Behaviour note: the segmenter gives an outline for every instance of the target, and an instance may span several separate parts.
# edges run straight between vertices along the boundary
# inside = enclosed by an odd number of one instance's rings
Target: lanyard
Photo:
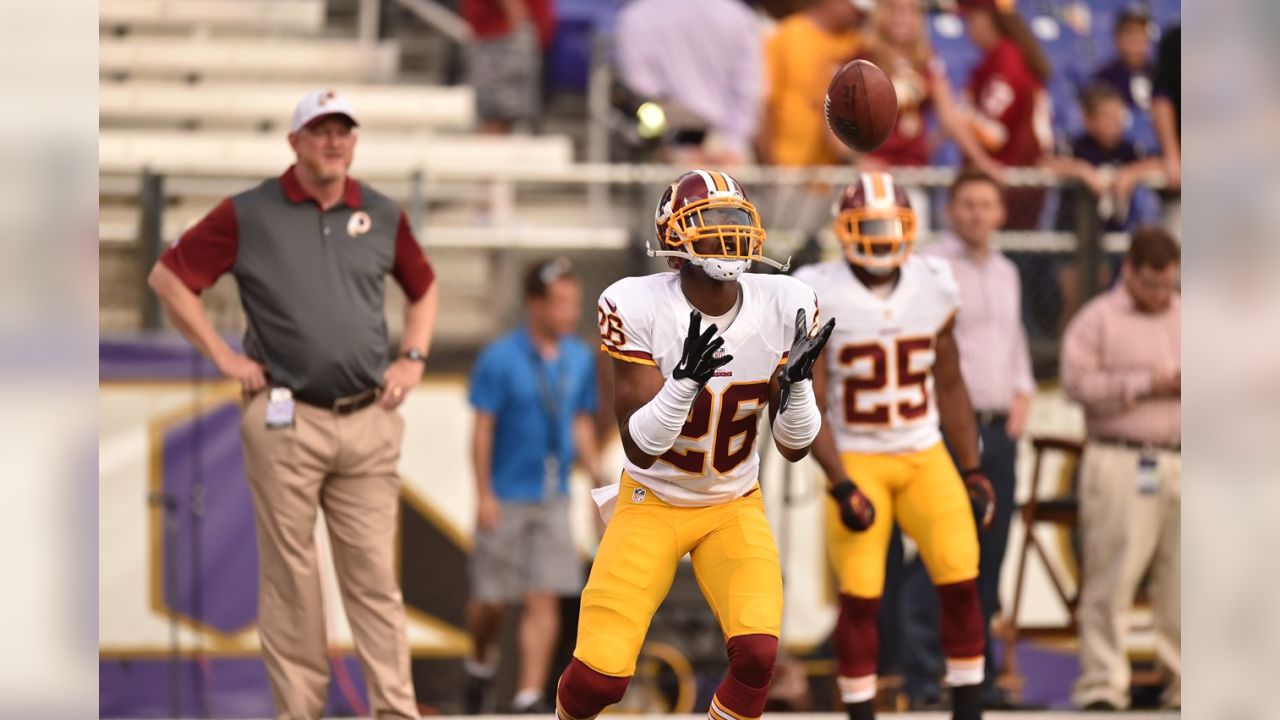
[[[561,427],[561,398],[566,393],[568,384],[567,367],[563,353],[558,354],[554,366],[558,371],[556,384],[553,388],[546,373],[546,363],[534,348],[529,356],[544,418],[547,422],[548,434],[548,445],[546,456],[558,460],[560,455],[561,445],[560,431]]]

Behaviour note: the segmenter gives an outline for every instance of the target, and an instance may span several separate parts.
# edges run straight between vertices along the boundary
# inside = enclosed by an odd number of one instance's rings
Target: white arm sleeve
[[[641,450],[650,455],[659,456],[671,449],[686,421],[693,403],[702,387],[689,378],[682,379],[668,378],[659,392],[653,399],[632,414],[628,422],[628,428],[631,438]]]
[[[773,437],[783,446],[793,450],[808,448],[816,437],[821,427],[822,417],[816,401],[811,380],[804,380],[792,384],[788,405],[785,411],[778,413],[772,426]]]

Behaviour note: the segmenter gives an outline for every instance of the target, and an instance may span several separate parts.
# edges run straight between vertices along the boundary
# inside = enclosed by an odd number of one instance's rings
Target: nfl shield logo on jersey
[[[638,487],[633,489],[632,497],[631,499],[633,503],[639,504],[644,502],[646,495],[646,489]]]

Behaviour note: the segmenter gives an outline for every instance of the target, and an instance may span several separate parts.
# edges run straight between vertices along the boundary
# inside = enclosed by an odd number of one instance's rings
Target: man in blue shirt
[[[593,415],[597,406],[595,359],[590,347],[571,335],[580,324],[583,292],[567,257],[535,263],[526,274],[524,288],[526,323],[486,347],[473,370],[469,400],[475,411],[472,454],[477,492],[477,524],[471,568],[472,596],[468,614],[475,655],[467,660],[466,711],[479,714],[496,666],[495,643],[506,607],[520,600],[524,606],[519,631],[519,677],[512,709],[517,712],[553,712],[542,695],[559,632],[559,597],[579,593],[582,587],[581,565],[571,538],[567,478],[575,458],[602,485]]]

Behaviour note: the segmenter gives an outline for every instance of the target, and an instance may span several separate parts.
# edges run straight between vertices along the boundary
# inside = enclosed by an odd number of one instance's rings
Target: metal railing
[[[429,256],[444,272],[444,302],[482,303],[493,312],[493,332],[518,315],[518,293],[513,282],[521,265],[536,255],[568,253],[583,257],[587,301],[620,275],[651,272],[663,266],[644,257],[643,246],[652,235],[653,207],[664,186],[688,168],[666,165],[584,163],[550,167],[429,167],[408,172],[360,177],[403,203]],[[1062,323],[1061,288],[1051,287],[1062,267],[1071,266],[1078,285],[1072,289],[1082,300],[1096,293],[1110,273],[1115,254],[1127,248],[1126,234],[1103,235],[1094,202],[1078,202],[1073,232],[1000,232],[995,243],[1024,267],[1024,311],[1041,375],[1051,373]],[[161,249],[218,199],[250,187],[261,178],[223,175],[103,175],[100,187],[105,202],[136,203],[136,222],[103,219],[103,244],[131,248],[136,261],[149,267]],[[838,255],[828,227],[830,205],[841,187],[858,179],[858,171],[849,167],[806,168],[745,166],[731,170],[756,203],[770,237],[766,249],[772,257],[796,256],[799,262]],[[898,184],[936,198],[955,176],[954,168],[895,169]],[[1038,169],[1009,169],[1006,181],[1011,187],[1041,187],[1063,196],[1086,191]],[[443,325],[441,341],[466,354],[488,331],[471,318],[456,337]],[[161,315],[149,300],[140,315],[142,329],[160,328]],[[494,284],[477,289],[459,273],[450,273],[450,266],[467,262],[471,275]],[[184,210],[172,210],[178,198]],[[923,243],[934,233],[922,231]]]

